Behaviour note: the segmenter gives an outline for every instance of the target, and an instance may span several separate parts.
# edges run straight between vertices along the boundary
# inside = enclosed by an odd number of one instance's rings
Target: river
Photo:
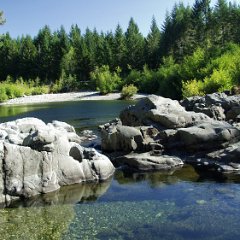
[[[81,184],[62,188],[57,192],[36,197],[27,201],[16,202],[8,207],[0,209],[0,233],[1,239],[105,239],[194,239],[239,239],[240,205],[240,178],[237,174],[226,177],[207,176],[197,173],[191,166],[186,166],[173,172],[134,173],[118,170],[113,178],[106,182],[99,184]],[[24,117],[36,117],[48,122],[56,119],[70,123],[80,132],[86,129],[97,131],[97,126],[116,117],[122,109],[134,102],[116,101],[81,101],[77,102],[54,103],[18,106],[0,106],[0,123]]]

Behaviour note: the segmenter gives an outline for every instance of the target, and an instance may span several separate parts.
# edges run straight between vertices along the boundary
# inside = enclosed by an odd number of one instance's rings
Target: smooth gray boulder
[[[151,126],[131,127],[133,126],[124,126],[119,119],[118,119],[104,125],[99,126],[101,133],[101,149],[106,152],[110,152],[117,151],[121,152],[142,151],[148,151],[152,149],[151,144],[154,143],[154,140],[160,132],[157,129]]]
[[[206,106],[205,104],[201,103],[196,103],[193,109],[194,112],[203,113],[210,117],[211,118],[221,121],[226,119],[225,113],[224,109],[220,106],[216,105],[211,105],[207,107]]]
[[[235,143],[229,145],[229,146],[223,149],[214,150],[204,154],[198,153],[196,158],[195,154],[186,159],[186,163],[193,165],[196,169],[203,171],[208,171],[220,173],[238,173],[239,175],[240,167],[240,161],[239,157],[240,151],[240,142]]]
[[[93,149],[82,149],[85,151],[91,151],[91,158],[85,158],[80,162],[72,157],[57,153],[39,152],[28,147],[19,146],[7,143],[3,143],[1,149],[4,147],[4,155],[2,150],[1,155],[4,160],[4,178],[6,193],[12,196],[19,196],[30,197],[41,193],[45,193],[57,190],[61,186],[74,184],[89,181],[100,181],[105,180],[113,174],[114,170],[113,166],[107,157],[99,153]],[[90,154],[85,156],[89,156]]]
[[[53,129],[46,127],[32,132],[24,139],[22,145],[32,147],[30,148],[38,150],[40,151],[55,152],[66,155],[69,153],[70,148],[70,144],[69,139],[74,141],[74,138],[68,138],[68,134],[65,134],[65,132],[58,129]]]
[[[67,132],[71,133],[75,133],[75,131],[74,127],[64,122],[59,121],[55,120],[53,121],[51,121],[53,122],[48,124],[51,125],[51,123],[53,127],[60,130],[65,130]]]
[[[238,143],[240,139],[240,129],[239,124],[233,124],[223,121],[226,111],[235,110],[237,116],[240,104],[239,97],[235,96],[230,97],[225,94],[217,94],[219,93],[201,97],[195,97],[182,102],[185,107],[181,106],[177,101],[155,95],[151,95],[144,99],[138,102],[135,106],[131,106],[121,112],[120,117],[121,121],[114,121],[100,127],[102,134],[102,150],[111,152],[115,162],[124,164],[140,170],[145,169],[153,169],[151,160],[147,159],[148,152],[154,153],[160,159],[165,159],[172,156],[173,158],[176,156],[183,161],[191,162],[195,166],[201,165],[206,169],[217,169],[220,165],[224,172],[233,168],[229,162],[220,160],[217,164],[208,163],[205,159],[207,155],[213,152],[220,154],[220,151],[226,149],[233,144]],[[164,161],[160,161],[156,168],[165,168]],[[237,170],[238,166],[237,160],[232,158]],[[195,110],[200,112],[187,111],[186,109]],[[232,155],[227,154],[226,158]],[[170,167],[175,165],[168,164]],[[210,116],[201,112],[205,112]]]
[[[240,131],[236,128],[225,122],[219,122],[215,122],[198,124],[194,126],[186,128],[182,128],[178,129],[176,133],[179,140],[183,145],[185,148],[185,150],[205,150],[209,149],[218,148],[222,146],[222,144],[226,143],[228,144],[235,141],[239,140],[240,135]]]
[[[116,158],[115,160],[117,164],[121,165],[125,165],[130,168],[134,170],[140,171],[169,170],[175,168],[180,167],[183,165],[183,161],[178,157],[165,155],[155,155],[151,152],[147,152],[143,153],[132,153],[122,156]]]
[[[217,120],[224,120],[224,116],[225,116],[227,121],[231,120],[235,121],[237,117],[240,113],[239,107],[240,105],[240,95],[228,95],[224,93],[215,93],[211,94],[208,94],[204,96],[200,97],[191,97],[181,101],[181,105],[187,110],[189,111],[193,111],[202,112],[213,118]]]
[[[138,151],[142,152],[150,150],[153,143],[162,145],[165,149],[169,150],[177,148],[184,148],[184,152],[190,150],[207,150],[213,148],[222,147],[222,144],[228,144],[234,141],[238,141],[240,137],[240,130],[226,122],[214,120],[202,113],[187,112],[177,101],[153,95],[152,95],[137,103],[136,106],[132,106],[121,112],[120,116],[122,121],[118,121],[112,122],[101,127],[102,139],[102,150],[107,151],[123,151],[127,152],[134,151]],[[144,133],[144,128],[149,129],[153,128],[155,132],[151,134]],[[122,123],[128,124],[129,126],[122,125]],[[132,124],[131,120],[136,121]],[[137,125],[134,127],[131,125]]]
[[[124,110],[120,114],[120,118],[123,125],[134,126],[151,125],[159,129],[170,129],[168,128],[174,129],[191,125],[197,122],[208,121],[209,117],[203,113],[187,112],[184,107],[181,106],[178,101],[154,95],[151,95],[143,99],[133,106],[131,106]]]
[[[114,124],[103,126],[101,128],[101,132],[102,142],[101,144],[102,150],[107,151],[133,151],[138,149],[140,144],[142,148],[143,142],[143,137],[140,130],[133,127],[125,126],[124,126],[120,123],[116,123],[118,124]]]
[[[0,142],[0,202],[5,202],[10,201],[15,198],[24,197],[28,198],[39,194],[46,193],[58,190],[61,186],[74,184],[84,182],[95,181],[99,182],[105,180],[113,175],[115,169],[109,158],[98,152],[95,149],[85,148],[79,145],[79,137],[75,132],[74,128],[67,124],[57,121],[47,125],[40,120],[33,118],[28,118],[0,124],[4,137]],[[15,142],[10,140],[16,138],[21,140]],[[30,121],[29,126],[26,124]]]

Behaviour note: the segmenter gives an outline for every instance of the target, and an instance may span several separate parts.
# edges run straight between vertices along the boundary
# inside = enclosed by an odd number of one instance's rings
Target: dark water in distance
[[[213,176],[207,176],[197,173],[191,166],[187,166],[172,172],[134,173],[118,170],[113,178],[106,182],[99,184],[94,183],[88,184],[81,184],[62,188],[56,192],[33,198],[28,201],[17,202],[8,208],[0,209],[0,233],[1,239],[170,239],[239,239],[240,215],[240,176],[230,176],[226,178],[217,178]],[[0,122],[26,117],[37,117],[47,122],[55,119],[68,122],[76,127],[79,131],[85,129],[96,129],[98,125],[118,116],[119,112],[131,102],[111,101],[85,101],[83,102],[73,102],[18,106],[0,107]]]

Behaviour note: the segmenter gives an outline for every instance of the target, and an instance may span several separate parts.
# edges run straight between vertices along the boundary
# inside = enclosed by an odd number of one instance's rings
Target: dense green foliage
[[[48,93],[49,91],[49,87],[45,85],[42,85],[42,87],[39,83],[39,80],[33,81],[29,81],[28,83],[24,82],[22,78],[17,79],[15,82],[12,82],[11,78],[7,76],[7,80],[3,82],[0,82],[0,102],[10,99],[18,97],[20,97],[28,95],[34,95]]]
[[[137,87],[136,87],[132,84],[128,85],[127,85],[122,88],[121,94],[121,98],[124,99],[130,99],[136,94],[138,90]]]
[[[116,71],[113,71],[111,72],[108,65],[103,65],[101,68],[97,67],[94,71],[90,73],[93,84],[93,86],[96,86],[96,89],[102,94],[107,94],[113,92],[113,91],[118,89],[118,88],[121,84],[121,78],[119,75],[121,71],[120,68],[117,68]]]
[[[123,86],[132,84],[138,88],[140,92],[153,93],[177,99],[195,94],[203,94],[215,91],[222,91],[231,89],[235,85],[239,85],[240,43],[240,5],[224,0],[218,0],[215,6],[211,7],[210,0],[195,0],[194,6],[186,6],[182,3],[176,4],[166,17],[161,29],[158,28],[155,17],[153,18],[150,28],[149,34],[145,37],[141,34],[135,21],[131,18],[125,33],[119,24],[114,32],[98,33],[96,29],[92,30],[87,29],[83,34],[77,25],[72,26],[68,34],[62,26],[58,31],[52,32],[48,26],[41,29],[36,37],[24,36],[14,39],[7,33],[0,37],[0,78],[3,82],[9,75],[14,81],[21,77],[28,83],[32,79],[40,78],[40,85],[49,84],[51,92],[61,92],[85,89],[98,89],[104,94],[121,89]],[[0,23],[2,14],[0,13]]]

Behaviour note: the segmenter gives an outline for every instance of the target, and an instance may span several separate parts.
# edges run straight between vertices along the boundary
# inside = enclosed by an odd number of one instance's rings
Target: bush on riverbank
[[[119,90],[122,84],[122,80],[120,76],[121,69],[119,68],[118,68],[114,71],[111,72],[109,67],[108,65],[104,65],[100,67],[97,67],[90,75],[92,83],[96,88],[97,91],[100,91],[101,94],[106,94],[111,93],[117,90]]]
[[[29,83],[24,82],[22,78],[17,79],[17,81],[16,82],[12,82],[9,76],[6,80],[6,81],[0,83],[0,102],[6,101],[6,100],[24,96],[25,95],[34,95],[48,93],[49,91],[49,87],[45,85],[41,86],[42,85],[39,85],[38,81],[29,81]]]
[[[136,94],[138,90],[137,87],[136,87],[132,84],[128,85],[127,87],[127,85],[122,88],[121,94],[121,98],[124,99],[130,99]]]

